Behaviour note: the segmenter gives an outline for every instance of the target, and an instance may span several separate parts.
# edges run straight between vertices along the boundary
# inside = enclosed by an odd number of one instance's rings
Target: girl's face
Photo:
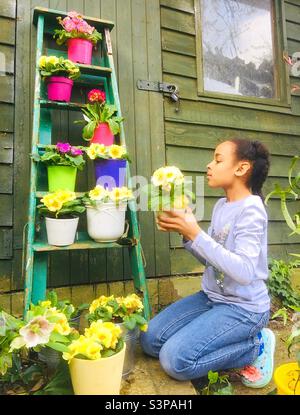
[[[239,177],[245,175],[251,166],[249,162],[245,161],[239,161],[236,159],[235,152],[236,147],[235,144],[229,141],[225,141],[217,146],[214,153],[214,158],[207,166],[207,173],[208,185],[213,188],[221,188],[225,189],[230,188]]]

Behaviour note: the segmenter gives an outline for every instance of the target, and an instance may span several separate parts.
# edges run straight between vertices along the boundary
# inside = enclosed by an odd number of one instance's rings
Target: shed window
[[[221,93],[260,98],[277,98],[275,77],[276,73],[274,65],[275,59],[273,12],[273,0],[199,0],[201,7],[203,70],[204,91]]]

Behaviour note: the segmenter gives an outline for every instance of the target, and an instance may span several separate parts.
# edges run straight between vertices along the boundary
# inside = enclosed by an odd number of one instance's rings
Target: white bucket
[[[117,207],[114,202],[110,202],[104,203],[100,202],[96,207],[87,207],[87,227],[88,233],[91,238],[97,242],[113,242],[120,238],[124,234],[125,220],[125,216],[127,207],[127,203],[120,203]]]
[[[77,228],[79,219],[79,217],[67,219],[58,219],[46,217],[46,226],[48,242],[49,245],[62,246],[70,245],[74,243]]]

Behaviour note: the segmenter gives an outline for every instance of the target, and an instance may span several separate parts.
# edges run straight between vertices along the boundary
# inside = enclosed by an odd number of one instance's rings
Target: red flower
[[[106,96],[105,92],[97,89],[92,89],[88,94],[88,98],[89,102],[93,103],[94,102],[99,102],[101,103],[105,101],[106,100]]]

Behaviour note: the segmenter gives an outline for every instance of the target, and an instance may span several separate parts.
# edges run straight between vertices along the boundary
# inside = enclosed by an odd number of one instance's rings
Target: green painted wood
[[[187,34],[184,34],[166,29],[162,29],[161,33],[162,37],[162,47],[163,51],[173,52],[184,55],[195,57],[196,55],[196,51],[195,36]]]
[[[12,215],[13,207],[13,199],[11,195],[0,194],[0,226],[12,226],[13,224],[13,219]]]
[[[295,41],[300,41],[300,25],[299,23],[295,23],[287,21],[286,26],[287,24],[287,35],[288,39],[297,40]]]
[[[195,58],[189,56],[181,55],[174,53],[163,51],[162,55],[163,61],[163,69],[164,73],[169,73],[181,75],[197,79],[196,63]]]
[[[16,0],[0,0],[0,16],[3,16],[11,18],[15,18],[16,14]]]
[[[161,27],[163,28],[181,32],[194,35],[195,33],[195,23],[194,16],[190,14],[184,13],[180,11],[174,10],[170,10],[163,7],[161,9]]]
[[[9,103],[13,103],[14,101],[14,77],[11,75],[8,75],[4,76],[0,76],[0,101]]]
[[[288,53],[289,55],[293,55],[294,53],[299,52],[299,50],[300,42],[298,41],[288,39],[287,43],[288,45]]]
[[[0,163],[9,164],[13,162],[13,134],[11,133],[0,132]],[[1,177],[3,177],[2,174]]]
[[[32,293],[31,302],[34,304],[36,304],[41,300],[45,299],[46,295],[47,282],[47,278],[44,277],[47,276],[48,260],[48,255],[44,253],[39,253],[41,254],[35,255],[33,269],[34,276],[32,284]]]
[[[14,109],[13,105],[8,104],[4,103],[0,103],[0,111],[1,115],[0,120],[0,130],[1,132],[10,133],[14,131]]]
[[[12,229],[1,229],[0,227],[0,259],[11,259],[13,254],[12,239],[13,236]],[[0,270],[0,275],[2,275],[1,272]]]
[[[160,4],[163,6],[164,6],[189,13],[194,13],[194,0],[160,0]]]
[[[291,3],[285,2],[285,10],[286,20],[290,22],[300,23],[300,5],[293,4]]]
[[[13,74],[14,72],[14,58],[15,50],[14,46],[8,45],[0,44],[0,50],[1,58],[2,56],[1,62],[3,62],[3,57],[4,55],[5,63],[5,72],[8,74]],[[1,71],[3,70],[1,67]]]
[[[247,130],[278,133],[294,135],[299,135],[300,123],[300,119],[291,115],[267,113],[256,110],[241,108],[233,108],[219,104],[207,103],[203,102],[199,104],[195,102],[185,100],[181,100],[180,111],[175,113],[173,104],[166,100],[165,103],[165,115],[167,120],[182,121],[206,125],[218,126],[232,128],[239,128]]]
[[[13,169],[12,165],[3,164],[0,164],[0,175],[1,179],[0,184],[0,193],[2,193],[11,194],[13,189]]]
[[[0,43],[2,43],[10,45],[14,45],[15,43],[15,21],[13,20],[2,17],[0,17],[0,25],[1,29],[0,36]]]

